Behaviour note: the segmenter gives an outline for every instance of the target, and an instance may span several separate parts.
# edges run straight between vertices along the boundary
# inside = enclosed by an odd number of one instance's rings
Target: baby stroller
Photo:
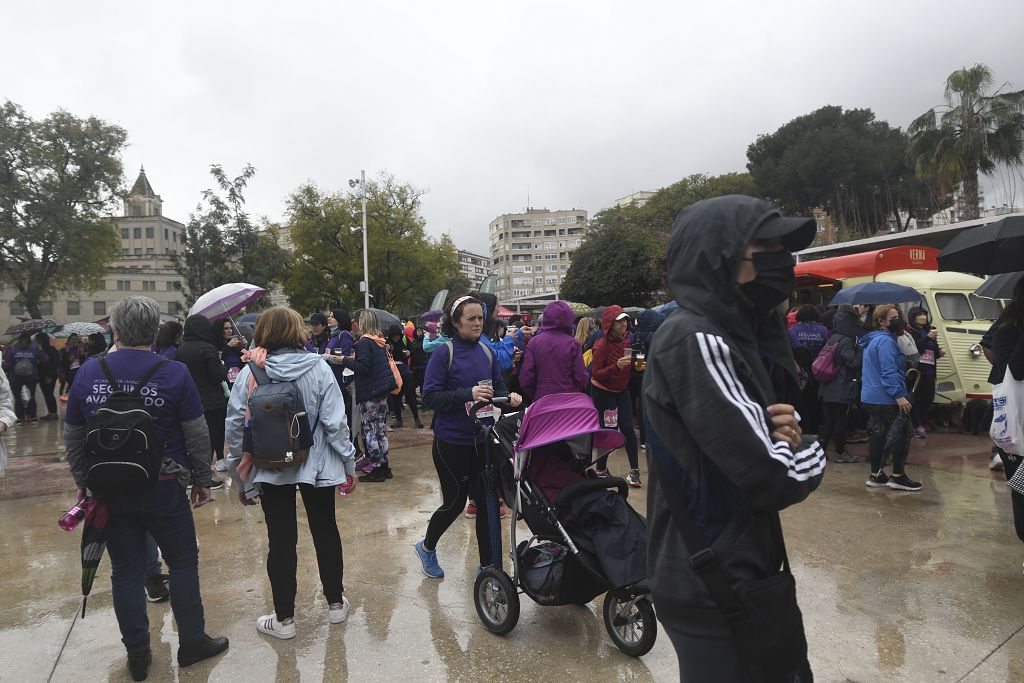
[[[489,498],[499,489],[514,514],[510,532],[511,577],[499,566],[483,567],[474,584],[474,601],[480,621],[490,632],[504,636],[516,626],[520,611],[520,592],[542,606],[585,604],[605,592],[603,616],[606,629],[614,644],[627,655],[639,657],[651,651],[657,636],[656,619],[646,580],[646,522],[625,502],[629,489],[624,479],[587,477],[586,468],[594,459],[624,445],[622,433],[601,428],[593,401],[584,394],[556,394],[542,397],[523,412],[503,415],[492,425],[476,420],[487,436],[484,475]],[[517,543],[517,519],[525,520],[533,536]],[[478,409],[490,404],[478,403],[470,410],[475,420]],[[491,540],[500,544],[500,528]]]

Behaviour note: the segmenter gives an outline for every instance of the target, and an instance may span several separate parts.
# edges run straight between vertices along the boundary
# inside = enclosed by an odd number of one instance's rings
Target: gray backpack
[[[256,468],[278,469],[300,465],[305,461],[314,442],[313,434],[318,418],[311,430],[302,394],[295,381],[274,382],[263,369],[250,361],[249,367],[256,385],[249,395],[247,407],[247,420],[243,435],[243,451],[252,454]]]

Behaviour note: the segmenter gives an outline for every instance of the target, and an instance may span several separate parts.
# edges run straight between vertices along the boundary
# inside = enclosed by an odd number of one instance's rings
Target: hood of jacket
[[[853,339],[857,339],[865,335],[866,332],[860,323],[859,317],[854,312],[841,310],[834,314],[832,329],[833,332],[847,336]]]
[[[318,355],[308,352],[303,349],[279,349],[269,354],[266,358],[265,368],[269,377],[277,381],[294,381],[324,361]]]
[[[668,280],[671,293],[682,309],[714,321],[724,329],[741,351],[767,396],[771,395],[772,383],[762,359],[767,358],[796,380],[793,356],[784,319],[776,308],[764,320],[755,320],[738,294],[735,279],[746,249],[758,227],[767,220],[779,215],[778,210],[768,202],[744,195],[728,195],[700,201],[683,209],[676,218],[669,241],[667,257]]]
[[[187,318],[183,330],[183,341],[205,341],[217,347],[217,342],[211,321],[205,316],[201,315],[192,315]]]
[[[652,338],[655,332],[665,320],[665,315],[652,309],[648,309],[639,313],[637,319],[637,332],[636,330],[637,341],[645,347],[649,347]]]
[[[882,330],[875,330],[866,333],[859,339],[858,344],[862,349],[866,349],[870,345],[872,341],[882,336],[884,336],[892,338],[892,336],[888,331]]]
[[[332,315],[338,324],[336,331],[351,331],[352,325],[352,320],[350,315],[346,309],[332,309]]]
[[[910,309],[907,316],[907,320],[909,321],[909,325],[916,330],[921,330],[922,328],[918,326],[915,320],[918,315],[924,313],[927,317],[927,321],[926,325],[932,325],[932,319],[928,310],[919,306]]]
[[[570,335],[574,333],[574,314],[570,306],[565,302],[560,300],[549,303],[545,308],[543,314],[543,320],[541,328],[544,332],[553,331],[559,331],[564,332]]]
[[[610,329],[616,318],[625,311],[618,305],[610,305],[605,308],[601,316],[601,324],[603,335],[610,338]]]

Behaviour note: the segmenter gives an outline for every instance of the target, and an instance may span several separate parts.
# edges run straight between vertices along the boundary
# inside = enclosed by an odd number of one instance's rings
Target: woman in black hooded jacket
[[[215,471],[226,472],[226,464],[223,460],[227,398],[225,392],[227,377],[227,371],[222,361],[217,345],[218,340],[212,324],[209,319],[201,315],[194,315],[187,318],[184,327],[183,342],[176,352],[175,360],[186,365],[197,387],[204,409],[204,414],[209,429],[211,445],[216,456]],[[215,480],[212,488],[219,488],[223,484]]]

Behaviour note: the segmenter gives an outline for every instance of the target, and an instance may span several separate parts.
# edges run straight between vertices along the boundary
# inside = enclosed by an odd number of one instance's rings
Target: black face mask
[[[889,333],[895,336],[900,336],[903,332],[904,326],[902,320],[897,318],[889,322],[888,329]]]
[[[750,259],[756,271],[756,276],[754,280],[738,286],[743,295],[749,300],[755,313],[764,314],[790,297],[795,285],[795,260],[791,252],[784,250],[755,252]]]

